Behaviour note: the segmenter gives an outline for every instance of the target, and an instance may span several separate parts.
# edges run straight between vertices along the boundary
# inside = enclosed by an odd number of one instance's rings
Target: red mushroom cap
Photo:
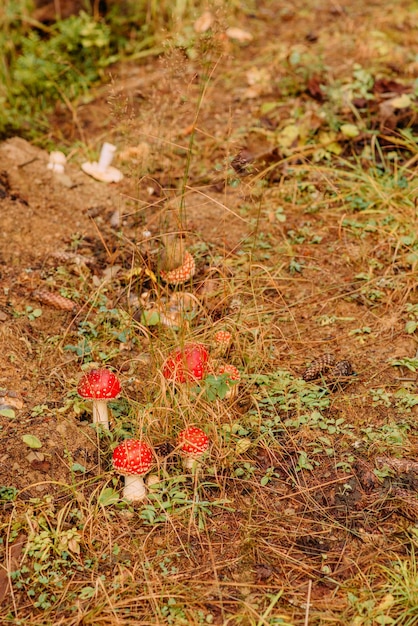
[[[241,377],[240,378],[240,373],[239,371],[234,365],[230,364],[223,364],[219,366],[218,371],[217,370],[218,375],[226,374],[230,380],[235,381],[239,381]]]
[[[87,399],[100,400],[110,400],[117,397],[121,390],[120,382],[117,376],[109,370],[102,368],[104,369],[94,369],[83,376],[78,385],[77,391],[80,396]]]
[[[140,476],[147,473],[152,466],[153,458],[153,453],[151,447],[146,443],[139,440],[128,439],[123,441],[114,449],[112,459],[114,469],[118,471],[123,475],[136,475]]]
[[[190,457],[197,457],[204,453],[209,448],[209,438],[203,430],[197,427],[192,426],[187,428],[179,433],[178,438],[179,443],[181,446],[181,452]]]
[[[215,342],[219,344],[224,346],[228,346],[230,344],[232,337],[231,333],[229,331],[221,330],[220,330],[215,333],[214,338]]]
[[[203,344],[197,343],[186,344],[183,348],[178,348],[169,354],[163,366],[162,370],[163,376],[167,379],[179,382],[183,382],[203,379],[207,371],[208,366],[209,352]]]

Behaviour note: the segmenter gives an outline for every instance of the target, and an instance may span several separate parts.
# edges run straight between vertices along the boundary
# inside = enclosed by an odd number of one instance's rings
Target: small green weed
[[[212,509],[218,507],[228,510],[228,501],[224,500],[217,500],[211,501],[200,498],[198,491],[191,491],[190,485],[186,476],[178,476],[157,483],[150,488],[148,495],[148,503],[143,506],[140,513],[140,517],[144,523],[151,525],[163,523],[169,520],[172,516],[181,517],[186,514],[194,519],[197,523],[199,529],[205,528],[205,517],[212,515]],[[204,483],[199,486],[199,489],[209,485]]]
[[[203,397],[209,402],[213,402],[218,399],[223,400],[234,385],[238,384],[238,381],[233,381],[227,373],[216,376],[212,374],[207,375],[200,385],[195,387],[190,391],[197,396],[203,393]]]
[[[15,487],[7,486],[2,485],[1,487],[0,485],[0,502],[13,502],[16,498],[18,491]]]
[[[390,365],[397,367],[403,367],[415,373],[418,369],[418,357],[402,357],[404,358],[392,359],[389,360]]]

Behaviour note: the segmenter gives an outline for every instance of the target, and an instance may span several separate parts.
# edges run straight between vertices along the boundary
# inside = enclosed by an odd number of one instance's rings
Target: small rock
[[[200,17],[195,20],[194,25],[194,31],[199,34],[207,32],[212,26],[214,22],[214,18],[213,14],[209,11],[204,11]]]
[[[56,427],[56,430],[60,435],[65,436],[67,435],[68,426],[66,422],[60,422],[62,423],[58,423]]]
[[[241,43],[249,42],[253,40],[252,34],[242,29],[234,27],[231,27],[226,30],[226,36],[231,39],[233,39]]]
[[[17,393],[9,390],[4,391],[6,392],[0,392],[0,402],[1,408],[11,408],[19,410],[23,409],[23,401],[18,397]]]
[[[34,461],[36,461],[40,462],[44,461],[45,455],[41,452],[35,451],[31,451],[26,455],[26,459],[31,463]]]

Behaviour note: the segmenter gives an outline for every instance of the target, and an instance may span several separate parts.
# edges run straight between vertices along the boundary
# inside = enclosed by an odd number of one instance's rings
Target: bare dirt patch
[[[66,624],[132,623],[306,624],[307,614],[314,624],[382,624],[390,614],[402,621],[410,607],[396,592],[385,569],[407,561],[417,546],[416,330],[416,154],[416,15],[406,3],[293,3],[291,8],[277,1],[241,16],[238,26],[254,38],[243,45],[215,28],[209,48],[176,45],[162,59],[115,67],[109,84],[71,112],[57,104],[48,139],[69,154],[64,178],[47,169],[48,152],[15,137],[0,144],[0,450],[5,569],[16,574],[12,593],[2,577],[4,620],[40,624],[49,610]],[[225,400],[218,395],[219,381],[194,390],[173,388],[161,376],[162,361],[173,346],[194,339],[213,349],[215,365],[228,361],[241,371],[239,395]],[[143,505],[126,505],[118,499],[122,483],[111,469],[111,451],[119,438],[141,435],[156,446],[155,471],[161,482]],[[107,364],[121,375],[123,394],[111,407],[111,434],[97,433],[91,424],[91,407],[74,393],[83,368]],[[179,430],[191,422],[205,428],[213,439],[199,479],[185,475],[174,441]],[[160,275],[165,235],[174,233],[195,258],[196,274],[183,286],[169,286]],[[122,182],[105,186],[80,171],[83,160],[96,158],[104,139],[118,145],[115,165],[125,173]],[[230,330],[233,342],[224,352],[214,344],[214,331]],[[312,380],[303,373],[323,354],[334,355]],[[23,536],[26,548],[11,555],[14,538]],[[23,435],[38,437],[42,447],[30,450]],[[45,577],[32,565],[49,563]],[[62,597],[62,583],[70,589],[69,604]],[[333,367],[348,360],[349,370]],[[161,323],[165,316],[179,323]]]

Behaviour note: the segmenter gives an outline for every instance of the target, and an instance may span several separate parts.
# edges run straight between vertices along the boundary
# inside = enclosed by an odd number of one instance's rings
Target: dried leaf
[[[322,102],[324,99],[324,94],[322,90],[322,80],[320,76],[316,75],[312,75],[308,81],[307,86],[307,91],[310,96],[319,102]]]
[[[273,573],[273,567],[266,563],[257,563],[254,567],[255,574],[258,581],[264,581],[268,579]]]
[[[360,134],[360,130],[359,129],[356,125],[352,124],[343,124],[340,128],[341,133],[346,137],[351,139],[356,137]]]
[[[40,472],[47,473],[50,471],[51,467],[51,462],[45,460],[43,461],[38,460],[34,459],[30,464],[33,469]]]
[[[10,544],[9,549],[9,562],[10,570],[13,571],[17,570],[22,552],[27,539],[27,536],[22,533],[17,536],[14,542]],[[0,603],[2,602],[8,593],[9,589],[9,574],[7,570],[2,568],[0,571]]]
[[[377,94],[391,93],[394,94],[401,94],[406,92],[410,90],[410,86],[402,84],[398,82],[391,79],[385,78],[381,78],[375,80],[373,87],[373,92]]]
[[[252,441],[248,438],[242,438],[237,441],[235,449],[236,454],[242,454],[246,452],[251,446],[252,445]]]
[[[391,99],[386,101],[386,104],[389,105],[395,109],[401,109],[408,108],[411,104],[412,103],[411,99],[408,94],[404,94]]]

